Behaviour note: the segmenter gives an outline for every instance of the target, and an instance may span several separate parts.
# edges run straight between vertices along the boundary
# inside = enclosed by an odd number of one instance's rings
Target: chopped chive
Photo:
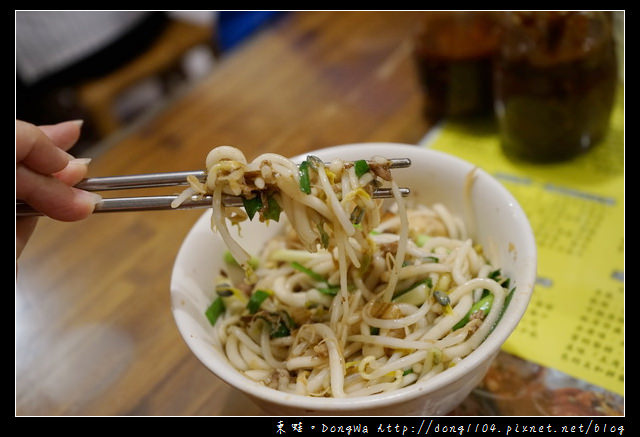
[[[439,260],[440,259],[434,256],[428,256],[422,259],[425,261],[430,261],[438,264]]]
[[[421,280],[414,283],[407,288],[400,291],[393,295],[393,299],[394,299],[404,294],[409,292],[414,289],[423,284],[427,284],[428,287],[431,288],[431,278],[428,278]]]
[[[281,212],[281,208],[276,200],[273,195],[269,195],[267,199],[267,207],[263,211],[263,215],[264,219],[269,220],[273,220],[277,222],[279,221],[279,217]]]
[[[474,303],[470,309],[460,321],[453,326],[452,330],[457,330],[465,326],[469,321],[472,315],[479,311],[483,312],[483,318],[487,315],[491,307],[493,300],[493,294],[490,294],[485,297]]]
[[[358,160],[354,162],[356,176],[359,178],[363,175],[368,172],[370,168],[366,160]]]
[[[306,194],[310,194],[311,190],[309,172],[309,162],[306,160],[299,165],[299,183],[301,191]]]
[[[267,291],[263,290],[256,290],[252,295],[249,300],[247,304],[247,308],[251,314],[255,314],[259,309],[262,303],[272,294]]]
[[[336,285],[330,285],[330,286],[326,288],[322,287],[317,288],[318,291],[324,294],[332,296],[336,296],[340,290],[340,286]]]
[[[409,375],[410,374],[414,372],[413,369],[414,368],[408,368],[403,371],[403,376]]]
[[[214,325],[219,317],[225,310],[225,306],[222,297],[218,296],[212,303],[205,312],[207,318],[212,326]]]
[[[256,195],[255,197],[248,199],[242,197],[243,204],[250,220],[252,220],[256,212],[258,212],[263,206],[263,204],[260,196]]]
[[[295,323],[288,313],[285,310],[278,314],[280,315],[280,319],[278,324],[275,329],[271,331],[270,335],[272,338],[276,338],[285,337],[290,335],[290,331],[296,327]]]
[[[263,320],[267,325],[271,338],[285,337],[290,335],[291,330],[297,327],[296,323],[286,311],[272,312],[262,311],[258,313],[257,317]]]
[[[326,282],[326,279],[321,275],[295,261],[291,263],[291,266],[295,269],[306,274],[310,277],[316,281],[321,282]]]
[[[321,282],[327,285],[325,287],[321,287],[315,288],[320,292],[324,294],[332,296],[336,296],[340,289],[340,285],[335,285],[328,283],[326,278],[310,269],[295,261],[290,264],[293,268],[307,275],[312,279],[317,282]]]
[[[487,277],[490,279],[496,280],[496,282],[501,275],[501,271],[500,268],[489,273]]]
[[[370,335],[379,335],[380,331],[380,328],[378,327],[370,327]]]
[[[276,329],[272,330],[270,334],[271,338],[277,338],[286,337],[290,335],[290,331],[289,329],[284,322],[281,321],[276,327]]]

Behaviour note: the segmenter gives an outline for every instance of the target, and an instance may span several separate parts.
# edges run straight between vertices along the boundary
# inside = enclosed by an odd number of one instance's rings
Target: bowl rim
[[[524,236],[528,253],[519,253],[530,262],[524,266],[523,283],[529,287],[518,289],[520,297],[512,300],[507,311],[496,327],[479,346],[454,366],[422,383],[418,382],[393,391],[372,395],[340,398],[328,397],[314,397],[284,392],[264,386],[243,375],[233,368],[217,367],[203,356],[189,334],[185,332],[177,315],[178,308],[172,307],[175,322],[182,337],[191,351],[212,373],[229,385],[252,397],[260,399],[269,403],[311,411],[321,411],[336,410],[348,411],[372,409],[405,402],[436,391],[472,372],[477,367],[496,354],[513,331],[524,314],[532,295],[535,281],[537,264],[537,250],[533,232],[527,216],[515,198],[499,181],[482,169],[478,167],[476,177],[481,177],[503,196],[508,205],[518,214],[520,226],[525,231]],[[371,156],[379,154],[383,149],[394,148],[396,157],[404,157],[412,153],[423,153],[430,154],[436,159],[449,161],[455,165],[465,167],[470,170],[476,166],[456,156],[423,146],[393,142],[360,142],[333,146],[307,152],[290,158],[295,161],[302,161],[307,155],[316,154],[343,153],[347,148],[351,151],[357,147],[365,147],[373,151]],[[174,283],[177,273],[177,264],[189,234],[204,223],[208,223],[209,209],[202,214],[189,231],[182,243],[174,264],[171,277],[171,295],[174,291]]]

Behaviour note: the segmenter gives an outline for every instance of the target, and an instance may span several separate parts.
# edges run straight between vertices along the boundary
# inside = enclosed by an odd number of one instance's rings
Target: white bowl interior
[[[447,395],[447,385],[456,392],[466,389],[455,386],[454,382],[474,372],[483,372],[474,379],[482,378],[488,362],[496,353],[513,330],[524,313],[533,289],[536,267],[536,249],[532,231],[524,213],[516,201],[504,187],[484,171],[477,169],[471,192],[471,208],[466,207],[464,188],[466,175],[474,168],[471,164],[449,155],[416,146],[391,143],[367,143],[333,147],[309,153],[326,160],[337,158],[352,160],[380,156],[391,158],[409,157],[412,161],[411,168],[394,170],[394,177],[400,186],[411,188],[411,197],[427,205],[440,202],[471,224],[470,217],[475,217],[475,241],[481,244],[491,260],[511,279],[517,290],[500,322],[489,337],[473,352],[454,367],[423,383],[418,383],[390,393],[363,397],[342,399],[309,397],[289,394],[265,387],[243,376],[230,365],[219,348],[204,312],[214,297],[213,282],[218,272],[223,266],[222,254],[226,249],[221,239],[211,230],[210,211],[206,211],[195,224],[185,239],[175,261],[171,282],[172,309],[177,326],[186,343],[205,366],[227,383],[276,409],[280,406],[287,411],[355,412],[370,410],[408,401],[437,391],[441,397]],[[242,225],[241,244],[251,253],[258,253],[264,243],[281,229],[281,225],[276,223],[265,225],[256,221]],[[293,159],[301,162],[307,154]],[[460,400],[469,393],[461,393]]]

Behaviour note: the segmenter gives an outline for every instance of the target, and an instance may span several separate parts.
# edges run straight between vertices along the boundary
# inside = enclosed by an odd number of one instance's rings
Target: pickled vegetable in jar
[[[504,14],[502,41],[494,71],[495,112],[498,120],[501,139],[505,152],[521,158],[536,161],[554,161],[568,159],[588,150],[604,136],[608,128],[616,92],[617,76],[617,65],[611,18],[607,12],[509,12]]]

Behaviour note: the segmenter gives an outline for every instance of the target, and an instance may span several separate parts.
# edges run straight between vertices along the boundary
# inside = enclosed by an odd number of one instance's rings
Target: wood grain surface
[[[175,325],[170,307],[169,284],[173,262],[182,241],[202,210],[96,214],[81,222],[61,223],[43,217],[18,262],[16,286],[16,367],[15,371],[16,415],[262,415],[244,394],[237,393],[207,370],[187,348]],[[415,144],[431,127],[423,115],[423,99],[412,58],[412,38],[422,18],[419,12],[296,12],[287,15],[218,63],[213,73],[139,127],[93,158],[89,176],[100,176],[200,169],[209,149],[226,143],[243,149],[249,159],[266,151],[292,156],[317,148],[356,142],[387,141]]]

